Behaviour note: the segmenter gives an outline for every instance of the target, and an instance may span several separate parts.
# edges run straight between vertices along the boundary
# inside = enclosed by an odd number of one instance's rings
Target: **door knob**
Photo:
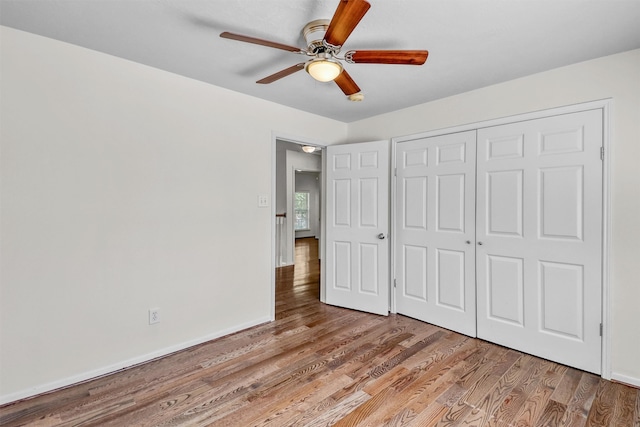
[[[478,245],[482,245],[484,244],[480,241],[479,243],[478,241]]]
[[[379,233],[381,234],[378,234],[377,238],[381,240],[385,239],[385,234],[383,233]]]
[[[472,241],[468,240],[467,239],[466,244],[471,244],[471,242]]]

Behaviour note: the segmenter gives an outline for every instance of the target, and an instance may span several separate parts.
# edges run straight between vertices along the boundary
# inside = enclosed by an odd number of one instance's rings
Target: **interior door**
[[[475,261],[475,192],[476,130],[398,143],[396,150],[396,187],[395,292],[397,312],[471,336],[476,336]]]
[[[389,224],[389,141],[371,142],[327,147],[326,168],[327,172],[326,205],[326,300],[328,304],[379,314],[387,315],[389,310],[389,242],[388,236]]]
[[[602,166],[600,150],[602,146],[602,112],[595,110],[499,126],[478,130],[477,195],[477,246],[478,337],[595,373],[601,371],[601,324]]]

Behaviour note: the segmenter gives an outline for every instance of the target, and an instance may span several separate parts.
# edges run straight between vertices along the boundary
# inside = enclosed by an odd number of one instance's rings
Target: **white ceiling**
[[[261,46],[220,38],[219,32],[230,31],[301,47],[305,45],[301,30],[311,20],[332,17],[339,0],[0,0],[0,24],[38,34],[113,55],[288,106],[345,122],[350,122],[543,71],[640,47],[640,0],[370,0],[371,8],[347,41],[341,52],[352,49],[427,49],[430,53],[426,65],[420,66],[346,64],[349,73],[366,95],[363,102],[349,102],[334,82],[320,83],[301,71],[268,85],[257,85],[255,81],[308,58],[296,54]]]

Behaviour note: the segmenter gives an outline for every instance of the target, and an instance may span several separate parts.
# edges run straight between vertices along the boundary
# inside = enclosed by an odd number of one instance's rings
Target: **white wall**
[[[640,160],[640,50],[635,50],[534,75],[350,124],[349,129],[349,140],[353,142],[395,137],[545,109],[608,98],[613,98],[611,121],[611,164],[611,213],[612,217],[610,278],[612,298],[610,331],[612,338],[611,350],[613,377],[640,386],[640,331],[638,313],[640,299],[640,174],[638,167]]]
[[[257,195],[271,193],[272,137],[279,132],[332,144],[346,139],[347,125],[86,49],[3,27],[0,34],[1,43],[0,190],[0,403],[75,382],[270,319],[272,264],[271,244],[272,208],[257,208]],[[162,321],[149,327],[147,309],[159,306]]]

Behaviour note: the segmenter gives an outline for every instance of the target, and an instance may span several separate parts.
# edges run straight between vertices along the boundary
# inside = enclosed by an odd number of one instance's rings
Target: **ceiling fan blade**
[[[347,96],[360,92],[360,88],[358,86],[355,82],[347,72],[345,69],[340,74],[334,81],[340,88],[343,92]]]
[[[424,64],[428,56],[428,51],[424,50],[352,50],[345,53],[345,60],[350,63],[390,64],[413,65],[420,65]]]
[[[227,32],[220,33],[220,37],[240,41],[275,48],[297,53],[305,53],[304,51],[297,47],[287,45],[271,41],[233,33]]]
[[[355,28],[371,6],[366,0],[341,0],[337,8],[325,34],[324,41],[328,44],[334,46],[342,46],[351,33]]]
[[[301,70],[304,69],[305,63],[299,63],[266,77],[262,79],[257,81],[256,83],[261,84],[268,84]]]

